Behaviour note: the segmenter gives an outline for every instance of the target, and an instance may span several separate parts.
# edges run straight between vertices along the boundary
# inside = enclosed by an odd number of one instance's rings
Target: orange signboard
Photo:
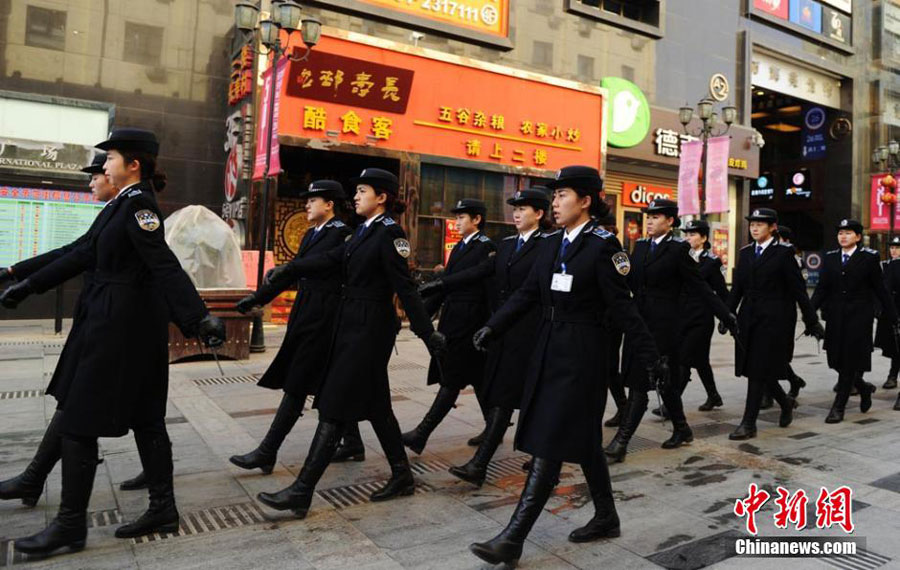
[[[455,245],[463,238],[457,227],[457,223],[455,219],[445,219],[443,243],[444,249],[443,263],[446,266],[449,261],[450,255]]]
[[[623,206],[630,207],[645,207],[653,200],[659,198],[672,200],[675,193],[674,189],[670,188],[636,183],[634,182],[624,182],[622,189],[622,200]]]
[[[479,32],[505,38],[508,34],[509,0],[359,0],[363,3],[376,6]]]
[[[308,61],[292,62],[286,79],[279,117],[279,134],[300,137],[506,165],[551,170],[572,164],[591,165],[603,171],[606,146],[603,121],[606,92],[598,87],[587,86],[485,64],[477,64],[445,54],[407,47],[403,52],[326,35],[311,53]]]

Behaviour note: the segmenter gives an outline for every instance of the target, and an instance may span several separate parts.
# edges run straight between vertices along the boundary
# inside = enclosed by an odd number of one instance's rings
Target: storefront
[[[488,205],[487,234],[496,238],[511,233],[511,210],[504,202],[518,190],[553,177],[557,169],[570,164],[584,164],[605,170],[605,90],[598,86],[587,85],[413,47],[341,30],[328,30],[307,61],[293,62],[285,68],[277,103],[278,155],[281,171],[274,208],[276,262],[291,256],[305,224],[298,195],[315,178],[337,179],[349,189],[349,180],[367,166],[385,167],[400,174],[403,196],[410,208],[401,221],[412,241],[414,266],[427,271],[444,262],[445,254],[457,239],[450,210],[463,196],[483,199]]]

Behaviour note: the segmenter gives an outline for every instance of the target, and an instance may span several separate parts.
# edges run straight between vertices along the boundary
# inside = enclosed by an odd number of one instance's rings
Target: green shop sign
[[[607,107],[607,128],[608,145],[619,148],[627,148],[635,146],[644,140],[650,129],[650,107],[644,94],[635,84],[625,79],[614,77],[608,77],[601,80],[601,86],[607,89],[609,96],[609,103]]]

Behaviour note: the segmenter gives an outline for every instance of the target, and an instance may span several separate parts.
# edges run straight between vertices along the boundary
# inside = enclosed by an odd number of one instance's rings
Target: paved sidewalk
[[[90,508],[93,526],[84,552],[31,562],[12,551],[10,539],[41,530],[54,515],[59,502],[60,471],[57,466],[37,507],[29,510],[16,502],[0,503],[0,565],[35,568],[176,568],[383,569],[396,568],[475,569],[484,567],[466,548],[472,541],[489,539],[506,524],[524,482],[523,454],[512,449],[512,428],[496,457],[486,484],[479,491],[448,474],[447,467],[465,462],[473,451],[465,442],[483,427],[474,395],[469,390],[435,433],[423,455],[412,459],[419,483],[417,495],[372,505],[366,500],[371,489],[388,478],[390,472],[369,424],[361,425],[367,448],[367,462],[333,465],[326,471],[308,519],[301,521],[261,506],[254,495],[286,486],[296,477],[313,434],[317,412],[308,411],[288,438],[273,475],[242,471],[228,462],[228,456],[252,450],[264,434],[282,395],[254,385],[272,358],[284,329],[266,328],[270,350],[243,362],[222,362],[226,377],[221,378],[213,361],[172,365],[167,422],[174,445],[176,494],[183,521],[179,536],[120,541],[112,535],[119,521],[134,519],[146,506],[146,492],[119,492],[118,484],[141,470],[132,436],[100,440],[104,462],[99,466]],[[811,339],[798,340],[794,368],[807,382],[794,423],[784,430],[777,426],[778,410],[762,413],[759,438],[743,443],[726,439],[741,417],[746,382],[734,379],[730,340],[716,335],[712,361],[726,406],[710,414],[696,411],[705,396],[698,380],[685,391],[687,415],[697,437],[693,444],[671,452],[658,448],[672,427],[647,414],[625,463],[610,467],[622,525],[622,538],[580,545],[567,542],[566,535],[592,517],[593,509],[579,468],[566,465],[561,482],[527,541],[520,568],[783,568],[900,568],[900,445],[897,441],[900,413],[890,410],[897,393],[880,390],[889,363],[878,355],[868,379],[879,387],[873,408],[867,415],[858,412],[858,398],[852,398],[844,424],[824,425],[836,378]],[[0,321],[0,479],[19,473],[30,460],[56,402],[42,395],[64,340],[52,334],[52,323],[41,321]],[[776,485],[809,493],[809,523],[804,531],[775,529],[772,500],[757,517],[761,536],[846,536],[841,529],[815,529],[815,501],[821,486],[831,490],[847,484],[853,489],[855,536],[866,539],[859,555],[846,559],[768,559],[735,557],[734,540],[745,535],[744,522],[732,513],[735,500],[746,496],[750,482],[773,492]],[[405,330],[390,365],[394,408],[404,430],[413,427],[429,407],[436,389],[425,385],[428,357],[423,345]]]

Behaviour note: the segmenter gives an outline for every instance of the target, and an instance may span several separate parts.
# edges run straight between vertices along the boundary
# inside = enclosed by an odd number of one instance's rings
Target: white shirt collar
[[[564,239],[568,239],[570,244],[574,242],[577,237],[584,228],[591,220],[588,220],[570,231],[564,231]]]
[[[855,245],[848,251],[844,251],[842,247],[841,252],[842,255],[847,255],[852,256],[858,248],[858,247],[859,246]]]
[[[377,215],[371,217],[367,219],[364,223],[367,228],[371,226],[375,219],[382,215],[383,214],[375,214]]]
[[[764,251],[765,251],[767,247],[771,245],[774,241],[774,237],[771,237],[760,245],[757,241],[754,246],[754,250],[756,250],[756,248],[761,247],[763,252]]]
[[[315,227],[315,232],[316,232],[320,231],[323,227],[333,219],[333,217],[326,220],[320,224]]]
[[[668,233],[666,233],[662,235],[652,239],[658,246],[662,241],[664,239],[668,236]]]
[[[134,186],[140,183],[138,182],[131,184],[119,190],[119,192],[112,198],[108,201],[107,200],[107,204],[109,204],[116,200],[119,197],[123,195],[125,191]]]
[[[527,242],[530,238],[537,230],[537,228],[536,228],[524,233],[520,233],[519,236],[523,241],[527,243]]]
[[[463,238],[462,241],[466,244],[464,245],[468,245],[473,238],[481,232],[477,231]]]

